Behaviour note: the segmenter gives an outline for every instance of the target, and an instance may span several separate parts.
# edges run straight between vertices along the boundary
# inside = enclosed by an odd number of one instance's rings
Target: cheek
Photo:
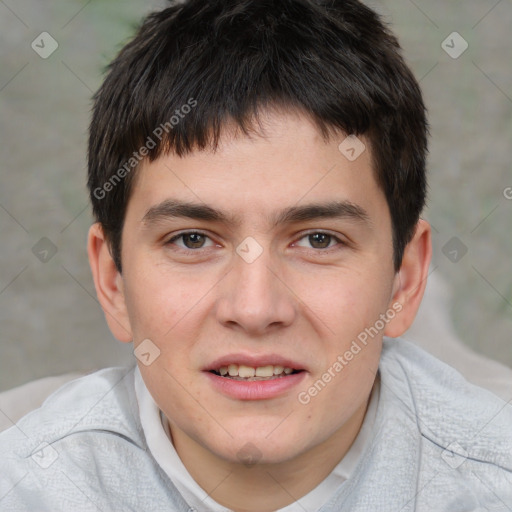
[[[325,435],[329,435],[341,425],[348,421],[362,405],[370,394],[378,369],[382,345],[381,336],[369,337],[362,342],[357,339],[357,335],[350,336],[345,337],[340,336],[330,346],[328,362],[317,374],[311,376],[298,397],[300,403],[308,412],[309,424],[312,429],[321,432]],[[353,332],[358,332],[356,327]]]
[[[319,337],[323,349],[312,356],[319,361],[316,371],[308,383],[308,388],[303,389],[302,402],[309,400],[313,424],[322,425],[328,430],[345,421],[355,410],[370,392],[379,363],[384,329],[375,329],[375,325],[381,314],[385,312],[391,292],[391,284],[384,280],[378,280],[375,273],[346,273],[340,272],[321,287],[322,293],[309,295],[308,299],[316,315],[309,315],[324,335]],[[333,409],[333,403],[344,404],[338,408]]]
[[[194,425],[194,429],[200,429],[207,419],[205,415],[205,410],[199,405],[202,401],[201,390],[197,388],[197,383],[185,372],[181,370],[179,362],[175,361],[174,366],[169,366],[169,362],[162,357],[147,368],[139,365],[142,376],[147,387],[156,402],[167,417],[182,429],[187,429],[187,425]]]
[[[203,280],[181,275],[153,266],[151,272],[139,273],[131,273],[133,279],[129,279],[125,288],[126,303],[133,331],[137,339],[144,337],[160,340],[171,338],[173,331],[183,329],[182,324],[190,324],[191,320],[201,314],[202,308],[202,301],[210,287]]]
[[[361,332],[374,324],[387,307],[391,292],[391,284],[379,277],[379,273],[346,271],[342,269],[328,275],[317,277],[302,283],[300,296],[306,306],[304,310],[317,325],[322,324],[326,335],[335,341],[335,349],[340,350]],[[310,286],[313,281],[316,286]]]

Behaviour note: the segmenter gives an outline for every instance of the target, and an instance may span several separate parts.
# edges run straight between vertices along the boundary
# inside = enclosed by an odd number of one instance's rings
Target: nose
[[[217,302],[216,312],[217,320],[226,327],[239,330],[253,336],[260,336],[292,324],[296,315],[296,302],[293,294],[279,271],[276,262],[273,263],[269,250],[264,250],[262,255],[257,259],[249,263],[235,253],[233,267],[221,284],[220,297]]]

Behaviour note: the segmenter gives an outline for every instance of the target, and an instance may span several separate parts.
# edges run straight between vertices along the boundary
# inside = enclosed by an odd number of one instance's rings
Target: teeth
[[[268,365],[254,368],[244,365],[230,364],[227,366],[220,367],[217,372],[222,376],[238,377],[242,378],[263,377],[269,378],[275,376],[288,375],[292,373],[293,369],[288,367],[284,367],[280,365]]]
[[[238,376],[244,378],[254,377],[256,372],[254,368],[242,365],[240,365],[238,371]]]
[[[256,376],[261,377],[272,377],[274,374],[274,367],[271,365],[266,365],[268,366],[260,367],[256,368],[255,373]]]
[[[274,375],[278,375],[282,373],[284,371],[284,367],[283,366],[276,365],[273,369],[273,373]]]

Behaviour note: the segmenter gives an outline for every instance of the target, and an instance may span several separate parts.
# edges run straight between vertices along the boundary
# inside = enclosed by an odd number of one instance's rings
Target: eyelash
[[[325,235],[331,238],[331,241],[337,242],[334,246],[321,249],[313,248],[313,247],[305,249],[317,253],[323,253],[325,254],[340,248],[339,246],[344,247],[348,245],[347,243],[343,241],[338,237],[326,231],[314,231],[314,230],[303,234],[291,245],[293,246],[303,239],[316,234]],[[166,242],[166,245],[176,245],[173,243],[187,235],[198,235],[206,238],[213,242],[210,236],[203,232],[199,231],[186,231],[173,236],[173,237]],[[187,253],[191,253],[195,252],[198,253],[203,250],[210,248],[208,247],[203,247],[195,249],[187,248],[176,246],[178,250]]]
[[[173,236],[173,237],[166,242],[166,245],[173,245],[174,242],[185,236],[189,235],[198,235],[206,238],[212,241],[213,243],[213,241],[210,236],[209,236],[205,233],[198,231],[185,231]],[[193,249],[185,248],[186,249],[179,247],[177,248],[185,252],[198,252],[203,249],[205,248],[202,247],[197,249]]]

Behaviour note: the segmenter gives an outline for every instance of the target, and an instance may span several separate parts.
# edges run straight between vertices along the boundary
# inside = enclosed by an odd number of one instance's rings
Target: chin
[[[231,463],[240,464],[247,466],[251,466],[257,464],[277,464],[285,462],[299,455],[305,449],[303,436],[291,436],[288,428],[285,434],[276,431],[268,436],[272,429],[264,430],[259,430],[252,433],[248,432],[244,435],[239,435],[235,439],[231,439],[228,446],[224,444],[220,446],[211,446],[211,442],[206,445],[207,448],[221,458]],[[275,430],[276,423],[272,426]]]

